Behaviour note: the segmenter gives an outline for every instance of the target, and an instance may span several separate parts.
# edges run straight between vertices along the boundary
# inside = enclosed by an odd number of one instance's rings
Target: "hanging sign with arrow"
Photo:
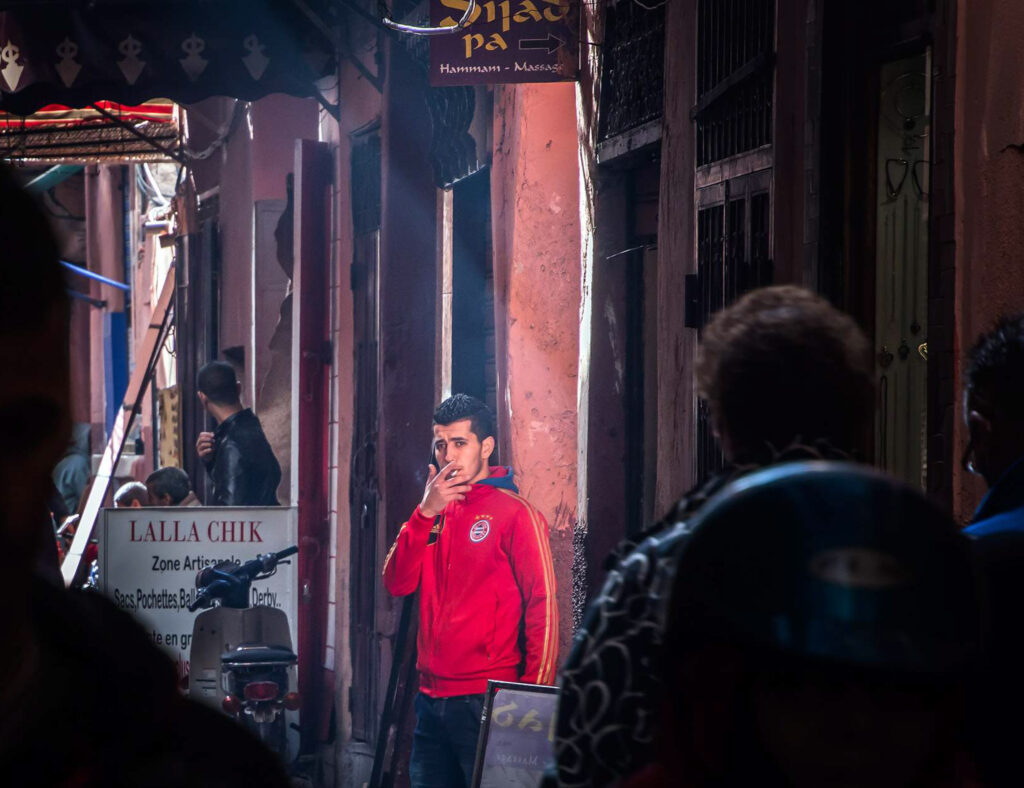
[[[575,81],[579,72],[579,0],[478,0],[476,9],[465,28],[451,35],[438,36],[431,39],[431,85],[438,86],[471,85],[476,84]],[[430,0],[431,24],[437,26],[453,26],[468,7],[469,0]]]

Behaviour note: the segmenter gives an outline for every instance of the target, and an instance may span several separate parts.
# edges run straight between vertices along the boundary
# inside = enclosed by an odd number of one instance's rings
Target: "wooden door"
[[[331,706],[330,676],[323,667],[326,642],[330,544],[328,496],[329,369],[332,358],[328,299],[330,291],[330,221],[333,162],[328,145],[304,139],[296,143],[295,182],[295,243],[292,376],[292,491],[298,507],[299,647],[299,685],[304,704],[302,716],[302,751],[311,752],[324,733]]]

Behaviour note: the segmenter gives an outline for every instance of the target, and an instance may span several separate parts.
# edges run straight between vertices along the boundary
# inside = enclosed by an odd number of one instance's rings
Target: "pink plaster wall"
[[[965,354],[978,335],[989,328],[996,316],[1024,309],[1024,162],[1024,47],[1024,5],[1017,0],[961,0],[957,11],[958,34],[955,143],[956,235],[956,269],[957,375],[961,376],[966,361]],[[954,462],[954,511],[959,520],[967,521],[984,491],[980,480],[964,473]],[[953,458],[958,461],[967,440],[958,401]]]
[[[334,430],[333,451],[328,459],[332,493],[329,502],[329,514],[333,533],[331,561],[333,586],[328,602],[328,614],[334,623],[331,662],[337,676],[335,702],[343,735],[339,737],[339,752],[332,755],[332,761],[339,760],[351,732],[348,694],[352,679],[350,629],[350,563],[351,521],[349,509],[349,481],[352,449],[354,386],[353,294],[349,285],[351,261],[354,255],[350,180],[351,134],[381,116],[381,95],[351,66],[340,69],[339,93],[344,99],[340,123],[325,121],[324,136],[336,149],[336,169],[334,198],[335,214],[333,245],[336,270],[331,301],[333,358],[331,365]],[[337,97],[328,94],[329,101]]]
[[[69,337],[71,364],[72,422],[92,422],[92,395],[91,390],[92,368],[91,307],[84,301],[74,300],[71,305],[71,313]]]
[[[86,221],[86,265],[88,269],[119,281],[124,279],[123,209],[121,187],[121,172],[119,166],[89,166],[86,171],[85,187]],[[90,332],[90,421],[93,426],[93,450],[98,451],[105,441],[105,382],[103,328],[103,310],[90,308],[89,320]],[[108,301],[107,311],[124,311],[123,291],[91,281],[89,291],[90,297]]]
[[[253,231],[255,200],[286,198],[286,175],[294,169],[295,140],[318,139],[319,110],[315,100],[272,95],[252,103],[245,118],[237,125],[225,146],[196,169],[196,187],[199,193],[219,185],[221,249],[221,272],[220,349],[238,346],[245,347],[245,371],[242,377],[244,402],[249,405],[256,403],[252,383],[252,369],[258,355],[270,353],[265,347],[252,347],[252,320],[267,322],[271,333],[279,315],[273,312],[254,314],[252,299]],[[232,113],[233,101],[226,99],[211,99],[195,106],[203,114],[206,124],[196,119],[189,123],[196,136],[192,147],[200,148],[216,139],[209,126],[226,128]]]
[[[252,149],[253,165],[253,200],[286,199],[285,176],[294,169],[294,147],[296,139],[317,139],[318,131],[319,109],[316,100],[273,94],[253,103],[252,107],[253,129]]]
[[[580,258],[579,167],[575,91],[573,84],[541,84],[495,88],[494,169],[492,184],[497,343],[499,348],[499,388],[505,390],[499,419],[504,435],[503,456],[511,458],[522,493],[545,515],[551,527],[551,542],[558,584],[562,654],[567,649],[572,633],[572,596],[573,531],[577,517],[577,374],[579,358]]]
[[[253,144],[249,124],[243,120],[238,126],[225,147],[220,170],[219,222],[221,249],[219,334],[219,347],[221,352],[230,347],[241,346],[245,348],[245,371],[241,378],[243,385],[243,401],[247,406],[255,403],[250,383],[250,370],[253,363],[251,342],[252,296],[251,279],[252,269],[253,199]]]
[[[71,365],[71,387],[72,421],[85,423],[91,420],[90,324],[92,307],[80,300],[72,300],[69,339]],[[84,266],[86,260],[86,219],[61,219],[50,216],[50,222],[58,239],[61,259]],[[55,195],[73,217],[84,217],[86,212],[85,201],[85,175],[83,171],[58,184]],[[76,275],[68,275],[67,280],[69,287],[83,293],[88,293],[91,287],[89,281]]]
[[[331,559],[334,583],[328,611],[334,623],[335,640],[333,665],[338,678],[336,682],[336,709],[349,709],[348,691],[351,681],[349,548],[351,541],[351,521],[349,507],[349,483],[352,448],[354,393],[354,362],[353,293],[349,285],[351,261],[354,254],[350,178],[351,134],[379,116],[382,98],[354,68],[342,70],[339,94],[345,98],[340,124],[327,123],[328,139],[336,146],[335,213],[334,239],[336,272],[332,304],[334,315],[332,323],[334,354],[331,372],[336,424],[335,451],[329,460],[333,494],[330,503],[330,517],[334,536]],[[343,713],[342,730],[351,731],[351,719]]]

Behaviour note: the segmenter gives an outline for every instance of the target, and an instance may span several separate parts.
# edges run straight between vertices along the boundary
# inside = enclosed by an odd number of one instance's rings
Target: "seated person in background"
[[[140,508],[148,505],[149,495],[147,488],[142,482],[132,481],[122,485],[113,495],[113,508]],[[84,562],[93,567],[90,571],[91,575],[95,569],[95,563],[98,559],[98,540],[93,538],[87,547],[83,557]],[[70,546],[70,539],[73,539],[74,531],[72,528],[70,538],[63,546],[65,552]],[[77,525],[77,515],[75,515],[75,524]],[[93,587],[96,582],[92,582]],[[94,577],[98,578],[98,574]]]
[[[56,537],[60,556],[62,561],[72,543],[79,524],[80,518],[80,514],[72,514],[64,519],[56,531]]]
[[[37,558],[37,574],[56,586],[63,587],[63,580],[60,570],[60,565],[63,558],[63,544],[58,541],[56,537],[57,528],[70,514],[63,499],[55,485],[51,481],[47,504],[47,512],[41,517],[39,535],[39,550]]]
[[[118,488],[113,497],[113,502],[114,508],[139,508],[149,505],[149,491],[144,483],[136,481],[130,481]]]
[[[149,493],[149,506],[172,507],[177,506],[192,507],[202,505],[192,490],[188,474],[182,469],[170,465],[156,470],[147,477],[145,485]]]
[[[63,500],[65,509],[70,513],[78,511],[83,495],[86,490],[92,474],[90,448],[91,425],[84,423],[75,423],[72,429],[72,438],[68,445],[64,456],[55,467],[53,473],[53,481]]]
[[[872,470],[848,464],[812,462],[768,468],[736,482],[706,504],[694,520],[691,536],[680,548],[667,606],[665,643],[660,659],[666,686],[656,700],[662,715],[653,765],[623,783],[624,788],[736,788],[751,786],[772,788],[962,788],[976,784],[965,736],[967,685],[979,662],[981,613],[968,542],[953,522],[916,491]]]

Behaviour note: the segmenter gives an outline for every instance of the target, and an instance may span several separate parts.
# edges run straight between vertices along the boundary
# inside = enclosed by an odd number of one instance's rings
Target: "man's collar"
[[[1024,455],[1009,466],[992,486],[981,502],[971,522],[979,522],[1014,509],[1024,507]]]
[[[242,410],[236,412],[219,423],[215,431],[216,435],[221,435],[229,429],[231,425],[239,421],[243,414],[251,413],[251,409],[247,408],[243,408]]]

